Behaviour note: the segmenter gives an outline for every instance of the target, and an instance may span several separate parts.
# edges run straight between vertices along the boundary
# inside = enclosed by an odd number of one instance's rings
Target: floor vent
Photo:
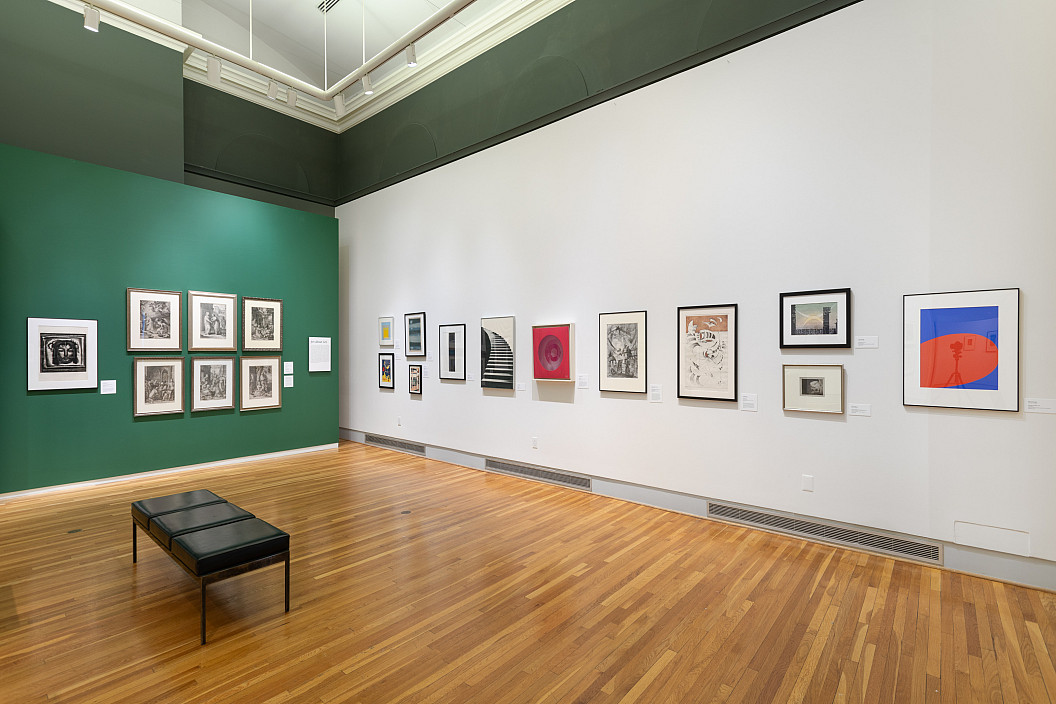
[[[522,477],[540,480],[564,486],[573,487],[591,491],[591,478],[551,470],[496,460],[488,458],[485,463],[486,469]]]
[[[381,436],[366,434],[364,440],[366,444],[384,447],[414,454],[424,456],[426,451],[424,445],[403,441]]]
[[[869,550],[938,565],[942,564],[942,545],[904,539],[879,532],[870,532],[815,520],[808,520],[717,503],[708,502],[708,515],[733,522],[770,529],[780,532]]]

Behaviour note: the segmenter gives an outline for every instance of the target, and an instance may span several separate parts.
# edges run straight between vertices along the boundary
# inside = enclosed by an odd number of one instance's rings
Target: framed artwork
[[[275,356],[244,357],[240,357],[240,410],[245,411],[275,408],[281,408],[281,357]]]
[[[133,376],[134,404],[133,413],[134,417],[164,414],[182,414],[184,410],[184,357],[135,357],[133,361]]]
[[[237,297],[232,294],[223,294],[188,291],[188,315],[189,319],[188,346],[189,351],[235,351],[237,343],[236,333],[237,321]]]
[[[385,317],[379,317],[378,322],[379,346],[394,346],[394,318],[390,316]]]
[[[177,292],[127,288],[127,351],[180,351],[182,347],[182,292]]]
[[[424,311],[419,313],[405,314],[405,353],[407,357],[416,356],[426,356],[426,317]]]
[[[1019,288],[905,295],[903,315],[903,405],[1010,411],[1019,411]]]
[[[408,382],[408,389],[411,394],[422,394],[422,365],[418,364],[413,364],[408,366],[408,371],[409,375]]]
[[[780,294],[780,348],[851,348],[851,293],[849,288],[835,289],[797,292]]]
[[[830,364],[818,365],[783,365],[783,410],[828,413],[844,413],[844,404],[843,365]]]
[[[378,369],[379,383],[379,388],[390,389],[394,389],[394,353],[379,353]]]
[[[234,408],[234,357],[193,357],[191,361],[191,412]]]
[[[713,400],[737,401],[737,304],[678,307],[678,397]]]
[[[647,393],[646,311],[631,311],[633,312],[603,313],[599,315],[599,390],[604,391],[639,393]]]
[[[514,338],[515,320],[514,316],[481,318],[481,387],[486,388],[505,389],[514,390],[515,356],[515,342]]]
[[[242,297],[242,351],[281,351],[283,347],[283,303],[280,299]]]
[[[27,391],[41,390],[93,388],[98,387],[97,362],[97,320],[38,318],[27,318],[27,350],[28,370]]]
[[[439,379],[466,380],[465,363],[465,346],[466,324],[461,324],[439,325],[439,342],[440,346],[439,365]]]
[[[559,324],[561,325],[533,326],[533,361],[534,379],[544,381],[572,381],[574,372],[574,324]]]

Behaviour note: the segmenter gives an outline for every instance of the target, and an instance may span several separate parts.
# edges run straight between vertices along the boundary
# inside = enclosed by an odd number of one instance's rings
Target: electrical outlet
[[[538,437],[532,437],[530,438],[531,446],[532,449],[538,449]]]

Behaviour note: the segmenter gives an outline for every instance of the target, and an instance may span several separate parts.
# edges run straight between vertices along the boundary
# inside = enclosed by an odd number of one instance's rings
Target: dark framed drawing
[[[412,364],[408,366],[408,391],[412,394],[422,394],[422,364]]]
[[[783,385],[782,392],[783,410],[828,413],[844,413],[844,402],[843,365],[831,364],[817,365],[782,365]]]
[[[196,291],[188,291],[188,351],[235,351],[237,347],[237,297],[233,294],[208,293]]]
[[[191,412],[205,411],[234,408],[234,357],[192,357],[191,362]]]
[[[378,317],[378,324],[379,346],[394,346],[394,319],[392,316]]]
[[[27,318],[27,352],[28,368],[27,391],[44,390],[94,388],[98,387],[97,332],[97,320],[38,318]]]
[[[242,297],[242,351],[281,351],[283,347],[283,299]]]
[[[281,356],[258,356],[248,357],[242,356],[240,360],[240,411],[248,411],[281,407],[282,376],[281,371]]]
[[[731,401],[737,401],[737,304],[678,307],[678,338],[677,342],[678,358],[678,397],[685,398]]]
[[[631,312],[603,313],[599,315],[599,390],[614,392],[647,393],[646,311],[633,311]]]
[[[568,324],[533,326],[533,363],[534,379],[538,381],[573,381],[574,371],[574,324]]]
[[[847,288],[780,293],[780,348],[851,348],[851,290]]]
[[[1003,289],[905,295],[903,316],[903,405],[1006,411],[1019,411],[1019,306],[1020,289]]]
[[[127,313],[127,351],[180,351],[182,347],[182,292],[128,288],[126,293]]]
[[[378,366],[378,370],[379,388],[390,389],[394,389],[394,353],[379,353]]]
[[[164,414],[182,414],[184,410],[184,357],[135,357],[133,361],[133,413],[134,417]]]
[[[450,380],[466,380],[465,366],[466,356],[465,346],[466,324],[461,324],[439,325],[439,378]]]
[[[409,357],[414,356],[426,356],[426,315],[423,311],[418,313],[405,314],[405,355]]]
[[[481,387],[488,388],[513,390],[515,374],[515,316],[481,318]]]

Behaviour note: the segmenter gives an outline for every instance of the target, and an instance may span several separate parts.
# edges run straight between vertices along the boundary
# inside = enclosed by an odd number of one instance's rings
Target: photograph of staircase
[[[514,389],[514,316],[481,319],[481,384],[482,388]]]

